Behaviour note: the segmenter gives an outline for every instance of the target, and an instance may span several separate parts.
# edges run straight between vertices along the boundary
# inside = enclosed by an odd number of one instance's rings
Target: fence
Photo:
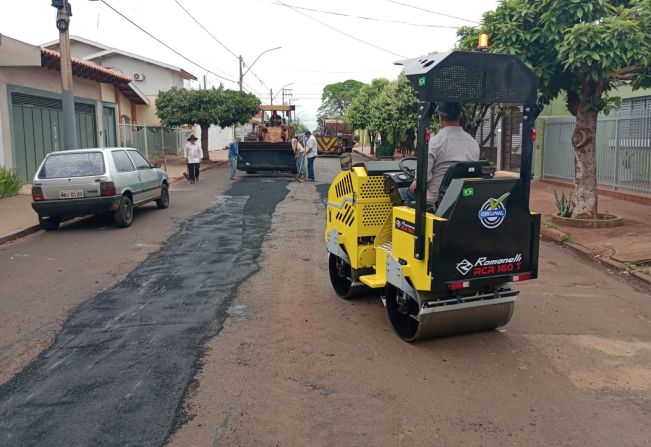
[[[596,138],[597,180],[600,185],[614,188],[612,189],[651,194],[651,112],[638,115],[624,115],[616,114],[598,119]],[[570,139],[575,128],[575,119],[571,117],[545,119],[544,128],[543,169],[543,177],[550,177],[574,180],[574,150]]]
[[[120,124],[120,144],[124,147],[132,147],[137,149],[148,158],[153,155],[172,154],[178,155],[182,149],[190,132],[180,128],[171,128],[154,126],[127,124]]]

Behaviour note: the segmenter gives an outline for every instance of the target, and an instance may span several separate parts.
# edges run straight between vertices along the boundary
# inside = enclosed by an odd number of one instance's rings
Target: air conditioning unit
[[[133,74],[133,79],[136,81],[143,81],[145,79],[145,75],[142,73],[137,73]]]

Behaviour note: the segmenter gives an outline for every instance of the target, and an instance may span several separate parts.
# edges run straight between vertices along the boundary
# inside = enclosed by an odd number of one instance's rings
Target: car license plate
[[[60,192],[60,198],[62,199],[66,199],[83,198],[84,196],[84,191],[82,190],[63,190],[61,191]]]

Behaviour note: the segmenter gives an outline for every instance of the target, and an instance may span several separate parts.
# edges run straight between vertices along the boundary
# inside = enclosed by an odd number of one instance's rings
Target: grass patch
[[[649,263],[645,263],[639,264],[632,262],[628,261],[623,263],[627,271],[635,272],[640,273],[649,274]]]
[[[0,198],[10,197],[16,195],[19,191],[22,185],[22,183],[17,174],[13,171],[0,166]]]
[[[541,224],[547,228],[553,229],[557,229],[558,227],[558,226],[551,222],[545,221],[543,220]]]
[[[574,242],[570,235],[565,234],[560,238],[561,243],[572,243]]]

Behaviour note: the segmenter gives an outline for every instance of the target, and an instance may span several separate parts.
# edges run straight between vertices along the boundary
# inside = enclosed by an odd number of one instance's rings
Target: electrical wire
[[[422,24],[395,20],[383,19],[372,17],[360,16],[343,13],[332,11],[327,11],[323,10],[304,7],[293,5],[286,5],[297,9],[333,15],[344,17],[359,19],[370,21],[374,21],[386,23],[392,23],[404,25],[423,27],[439,28],[456,29],[460,27],[442,25],[426,24]],[[279,2],[273,2],[272,4],[283,6],[286,6]]]
[[[112,6],[105,0],[99,0],[104,4],[113,11],[143,32],[156,41],[185,60],[192,64],[213,75],[230,82],[237,84],[238,82],[218,74],[206,68],[194,61],[193,61],[174,49],[164,42],[150,33],[146,30],[123,14]]]
[[[292,6],[291,6],[279,1],[278,4],[286,7],[301,15],[302,15],[332,30],[348,37],[352,39],[360,42],[372,47],[400,58],[407,58],[404,56],[399,54],[381,47],[340,30],[328,24],[305,13]]]
[[[186,14],[198,25],[211,37],[221,46],[225,49],[239,61],[240,56],[238,55],[224,44],[204,26],[177,0],[174,0],[177,5],[183,9]],[[259,76],[249,69],[249,72],[259,80],[262,85],[268,88]]]
[[[454,16],[430,10],[412,5],[404,3],[394,0],[385,0],[388,2],[401,5],[407,7],[426,12],[437,15],[443,16],[468,22],[476,24],[481,24],[479,22],[472,20]]]
[[[230,49],[224,44],[198,21],[178,0],[174,0],[177,5],[198,25],[209,35],[220,45],[227,51],[235,57],[239,59],[239,56]]]

